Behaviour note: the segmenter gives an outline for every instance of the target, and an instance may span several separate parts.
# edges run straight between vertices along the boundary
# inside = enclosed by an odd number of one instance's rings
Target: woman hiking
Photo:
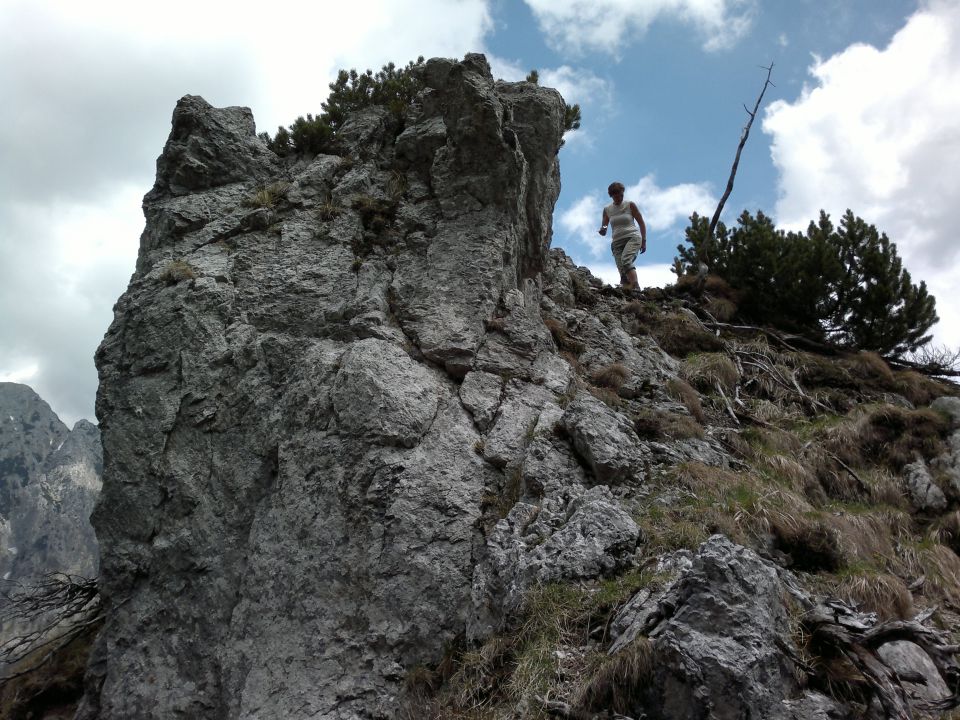
[[[612,182],[607,189],[612,202],[603,209],[601,226],[598,232],[602,236],[606,236],[608,225],[613,224],[611,248],[620,276],[622,286],[630,290],[638,290],[639,286],[634,263],[638,254],[646,252],[646,227],[642,216],[634,202],[630,201],[624,202],[624,185],[619,182]]]

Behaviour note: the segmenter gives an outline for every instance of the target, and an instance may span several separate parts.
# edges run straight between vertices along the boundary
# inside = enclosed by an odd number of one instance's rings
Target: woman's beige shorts
[[[611,241],[611,250],[615,260],[619,272],[624,275],[635,267],[634,263],[643,243],[642,235],[631,235]]]

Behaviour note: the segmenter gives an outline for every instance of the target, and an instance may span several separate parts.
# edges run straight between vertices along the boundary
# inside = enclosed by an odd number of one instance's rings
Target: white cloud
[[[37,374],[38,368],[35,363],[30,365],[21,366],[8,370],[0,371],[0,382],[6,382],[26,384],[30,382]]]
[[[97,383],[92,357],[112,318],[112,306],[126,287],[134,265],[143,218],[140,206],[141,188],[126,185],[103,203],[58,202],[16,205],[2,223],[6,232],[0,240],[0,254],[6,260],[0,272],[0,281],[5,307],[2,334],[6,341],[0,348],[0,375],[19,378],[46,400],[68,426],[82,417],[93,419],[93,400]]]
[[[612,103],[612,88],[610,82],[588,70],[565,65],[554,69],[546,69],[540,72],[540,85],[557,89],[561,94],[566,102],[571,105],[575,104],[599,106],[601,108],[609,107]]]
[[[634,0],[526,0],[534,14],[542,31],[546,33],[551,43],[561,49],[575,52],[604,51],[616,56],[617,50],[638,34],[643,35],[654,22],[663,19],[681,22],[692,25],[703,39],[703,48],[710,52],[734,46],[749,31],[756,8],[755,0],[645,0],[641,3]]]
[[[955,310],[960,300],[953,268],[960,259],[960,245],[956,238],[956,210],[960,202],[960,3],[934,0],[913,15],[884,50],[857,44],[825,60],[816,59],[810,70],[812,82],[795,102],[777,101],[768,107],[762,128],[772,136],[772,157],[779,171],[780,198],[775,211],[780,226],[802,228],[823,208],[837,220],[848,207],[893,239],[916,283],[923,278],[937,298],[941,322],[937,328],[937,341],[960,345],[960,319]]]
[[[653,175],[648,173],[635,185],[626,187],[625,197],[629,199],[635,198],[649,230],[653,232],[666,230],[686,220],[694,211],[702,215],[712,215],[718,201],[710,191],[708,183],[685,183],[664,188],[658,186]]]
[[[585,196],[576,201],[559,215],[559,225],[565,230],[567,241],[584,245],[593,257],[598,257],[608,250],[609,244],[609,239],[600,236],[597,232],[600,226],[602,210],[606,203],[600,194]]]

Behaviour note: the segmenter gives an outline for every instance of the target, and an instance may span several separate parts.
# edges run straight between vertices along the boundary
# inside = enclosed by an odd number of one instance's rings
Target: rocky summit
[[[429,60],[415,69],[423,89],[401,114],[377,105],[357,109],[337,131],[337,153],[280,158],[257,134],[249,109],[212,107],[198,96],[181,99],[145,205],[146,221],[136,270],[97,355],[105,484],[93,519],[102,550],[100,587],[106,620],[93,651],[80,718],[354,719],[487,717],[830,718],[914,710],[920,700],[899,691],[893,667],[916,684],[921,663],[944,682],[924,684],[927,701],[947,705],[957,677],[939,627],[914,615],[912,601],[955,592],[942,574],[909,591],[929,553],[954,553],[947,540],[914,547],[915,564],[902,570],[902,632],[881,635],[887,617],[838,594],[832,615],[822,613],[826,576],[874,557],[855,541],[869,528],[881,557],[893,523],[907,543],[915,517],[926,526],[956,508],[956,417],[918,406],[945,392],[895,374],[878,358],[830,362],[845,386],[803,352],[727,338],[682,300],[661,294],[627,299],[549,247],[566,106],[558,93],[529,82],[496,82],[483,55]],[[857,462],[876,462],[887,449],[852,457],[853,432],[835,443],[835,427],[874,428],[863,447],[900,421],[917,424],[921,411],[930,430],[889,462],[895,471],[868,474]],[[815,666],[825,656],[842,665],[833,686]],[[859,659],[868,658],[876,683],[852,681]],[[800,456],[822,439],[833,449],[814,458]],[[825,639],[819,646],[804,644],[801,626]],[[860,407],[891,409],[882,423]],[[893,653],[892,639],[907,641],[910,652]]]

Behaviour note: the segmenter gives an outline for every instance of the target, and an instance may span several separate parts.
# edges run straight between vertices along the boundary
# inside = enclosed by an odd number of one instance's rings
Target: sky
[[[387,62],[484,52],[498,78],[518,81],[537,68],[541,84],[558,88],[568,102],[580,104],[583,121],[560,152],[562,190],[555,209],[553,243],[609,283],[617,279],[607,240],[596,234],[609,182],[622,181],[646,219],[650,248],[637,265],[642,286],[663,286],[674,279],[669,269],[691,212],[711,215],[726,184],[741,132],[772,64],[772,82],[753,125],[723,218],[730,225],[744,209],[769,214],[781,228],[802,229],[824,209],[836,220],[848,209],[890,236],[915,283],[923,279],[938,301],[934,344],[960,348],[960,293],[952,276],[960,257],[952,213],[960,204],[960,0],[368,0],[362,5],[327,1],[171,0],[152,4],[111,0],[0,0],[0,286],[0,380],[30,384],[70,426],[80,418],[92,419],[97,380],[93,355],[113,317],[112,306],[130,280],[144,223],[140,201],[151,185],[177,99],[186,94],[200,95],[215,106],[250,106],[260,130],[274,131],[302,114],[317,113],[339,68],[378,69]]]

